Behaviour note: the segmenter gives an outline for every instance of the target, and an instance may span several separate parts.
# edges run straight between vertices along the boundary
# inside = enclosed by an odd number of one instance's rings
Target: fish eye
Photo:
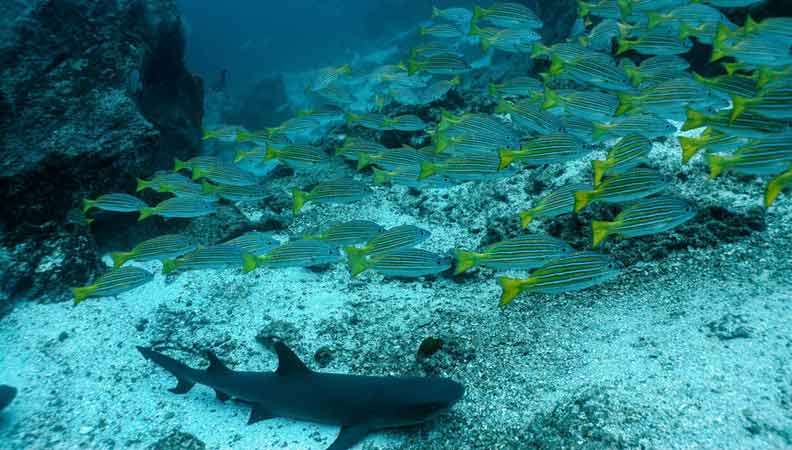
[[[614,269],[614,265],[613,263],[609,263],[607,267],[610,269]]]

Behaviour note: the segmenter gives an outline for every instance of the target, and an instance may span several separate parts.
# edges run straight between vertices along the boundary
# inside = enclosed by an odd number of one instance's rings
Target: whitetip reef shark
[[[359,442],[371,431],[419,424],[448,409],[463,396],[464,389],[461,384],[446,378],[364,376],[313,372],[283,342],[275,342],[275,350],[280,364],[275,372],[255,372],[235,371],[228,368],[211,352],[206,353],[210,365],[206,370],[195,369],[150,348],[137,347],[143,356],[159,365],[177,378],[177,387],[168,390],[177,394],[186,394],[196,383],[205,385],[215,390],[217,398],[223,401],[233,398],[252,406],[248,424],[276,417],[281,417],[340,426],[340,433],[327,450],[347,450]]]

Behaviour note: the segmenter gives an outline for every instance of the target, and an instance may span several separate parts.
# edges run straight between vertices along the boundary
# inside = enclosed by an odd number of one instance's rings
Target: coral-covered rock
[[[67,211],[80,203],[81,197],[116,191],[128,192],[134,186],[134,179],[170,165],[173,157],[187,158],[197,153],[200,144],[203,109],[203,90],[201,81],[188,73],[183,62],[185,42],[181,20],[173,0],[53,0],[32,2],[9,10],[2,20],[5,25],[0,47],[0,228],[8,232],[1,238],[8,247],[51,240],[62,231]],[[43,262],[27,260],[41,252],[29,252],[24,258],[34,269]],[[87,281],[92,271],[81,271],[78,281]],[[85,246],[67,247],[64,252],[84,251]]]

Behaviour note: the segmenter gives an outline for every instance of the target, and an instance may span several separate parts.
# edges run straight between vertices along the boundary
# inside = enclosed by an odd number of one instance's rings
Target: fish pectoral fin
[[[359,425],[346,426],[342,426],[339,434],[334,442],[325,450],[348,450],[362,440],[370,431],[370,427],[366,424],[357,424]]]
[[[253,406],[247,424],[251,425],[264,420],[265,420],[277,417],[272,414],[266,409],[257,404]]]
[[[215,389],[216,397],[219,400],[223,402],[224,402],[230,399],[230,396],[227,394]]]

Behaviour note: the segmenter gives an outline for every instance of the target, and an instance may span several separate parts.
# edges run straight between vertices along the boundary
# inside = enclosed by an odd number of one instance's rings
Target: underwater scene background
[[[781,449],[792,448],[792,133],[792,4],[784,0],[627,0],[490,2],[394,0],[368,1],[10,0],[0,10],[0,355],[0,449]]]

